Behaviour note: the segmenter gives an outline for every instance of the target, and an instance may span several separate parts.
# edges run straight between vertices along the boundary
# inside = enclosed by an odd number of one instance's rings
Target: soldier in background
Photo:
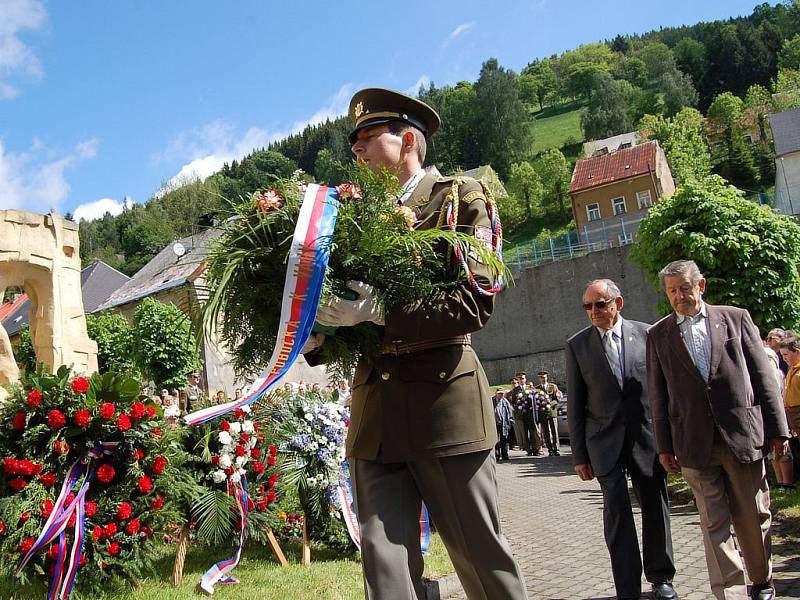
[[[563,396],[557,385],[548,381],[549,373],[541,370],[538,374],[539,382],[536,387],[546,394],[549,399],[549,405],[547,411],[541,411],[539,415],[539,422],[542,429],[542,436],[550,456],[560,456],[558,433],[556,423],[556,410],[559,402]]]

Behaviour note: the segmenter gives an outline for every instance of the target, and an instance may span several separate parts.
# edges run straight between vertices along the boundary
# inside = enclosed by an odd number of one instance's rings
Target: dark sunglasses
[[[615,297],[607,300],[602,300],[592,303],[586,303],[582,304],[582,308],[586,311],[589,311],[593,309],[601,310],[605,309],[608,305],[613,303],[615,301]]]

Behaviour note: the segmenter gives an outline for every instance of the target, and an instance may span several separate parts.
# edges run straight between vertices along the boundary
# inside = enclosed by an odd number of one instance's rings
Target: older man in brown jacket
[[[762,347],[759,332],[747,311],[739,308],[704,304],[702,298],[706,282],[694,261],[681,260],[669,264],[660,273],[660,280],[674,311],[647,330],[647,375],[653,425],[660,462],[670,472],[681,472],[693,491],[699,511],[712,592],[716,598],[769,600],[775,597],[771,566],[769,493],[763,459],[768,442],[778,457],[787,451],[788,430],[777,383]],[[754,586],[748,596],[742,564],[742,557]],[[731,522],[736,533],[741,558],[731,535]]]

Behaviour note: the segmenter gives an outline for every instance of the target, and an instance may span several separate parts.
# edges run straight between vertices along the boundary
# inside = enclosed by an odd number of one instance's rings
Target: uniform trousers
[[[748,575],[754,583],[764,583],[772,578],[770,532],[771,520],[769,492],[763,459],[748,463],[740,463],[717,432],[714,441],[711,459],[707,466],[699,469],[682,467],[682,474],[694,493],[699,514],[712,593],[719,600],[748,599],[742,560],[746,566]],[[732,523],[741,554],[737,550],[731,531]]]
[[[494,459],[490,450],[445,457],[426,457],[400,464],[348,458],[353,479],[354,496],[361,532],[361,552],[366,600],[425,600],[426,594],[422,581],[423,563],[420,546],[419,514],[421,500],[425,501],[431,518],[447,550],[468,598],[472,600],[527,600],[524,580],[507,542],[500,529]]]
[[[545,416],[539,419],[542,430],[542,436],[545,444],[550,454],[555,454],[559,452],[559,441],[555,419],[555,417]]]
[[[532,412],[528,411],[523,414],[523,431],[524,441],[523,446],[526,452],[536,454],[541,450],[542,443],[541,434],[539,427]]]

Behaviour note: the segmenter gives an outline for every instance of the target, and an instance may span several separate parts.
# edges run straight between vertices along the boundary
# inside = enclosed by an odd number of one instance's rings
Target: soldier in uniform
[[[559,456],[560,453],[555,411],[562,394],[557,385],[548,381],[549,375],[548,371],[541,371],[538,373],[539,383],[536,388],[541,390],[548,396],[550,405],[549,410],[539,414],[539,420],[542,430],[543,439],[550,456]]]
[[[425,599],[418,520],[421,500],[426,503],[468,597],[472,600],[527,599],[523,578],[500,529],[493,449],[497,440],[493,407],[487,379],[470,342],[470,334],[484,327],[493,310],[494,297],[476,292],[468,282],[453,291],[439,293],[419,305],[393,307],[384,314],[367,285],[355,283],[360,298],[353,301],[336,298],[319,308],[317,322],[338,327],[371,321],[384,326],[384,353],[373,363],[358,364],[352,386],[352,412],[346,444],[361,534],[366,599]],[[440,118],[432,108],[413,98],[390,90],[371,88],[356,92],[349,106],[356,125],[349,138],[356,159],[376,169],[384,167],[396,174],[404,189],[397,202],[414,210],[417,230],[436,228],[449,201],[458,204],[458,229],[483,241],[492,237],[487,191],[477,180],[442,177],[435,169],[423,170],[427,138],[439,128]],[[469,256],[468,265],[476,281],[485,288],[494,284],[486,266]]]
[[[526,401],[531,409],[519,412],[522,423],[522,433],[521,448],[525,450],[528,456],[538,456],[541,452],[542,441],[539,427],[538,416],[536,408],[533,404],[533,388],[527,380],[526,372],[520,371],[515,376],[517,383],[511,392],[514,404],[517,405],[522,401]]]

